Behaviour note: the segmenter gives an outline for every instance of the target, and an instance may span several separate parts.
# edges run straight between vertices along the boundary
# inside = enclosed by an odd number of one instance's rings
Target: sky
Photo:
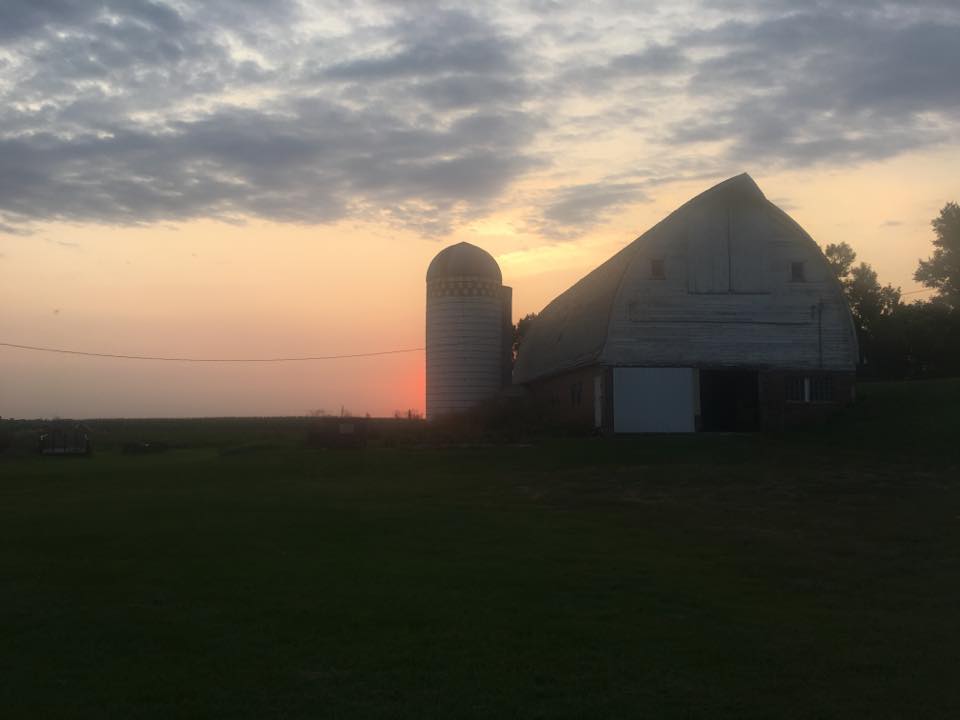
[[[692,196],[732,175],[749,171],[766,195],[799,221],[819,244],[846,241],[889,282],[911,292],[917,260],[931,254],[931,220],[947,201],[960,201],[960,7],[955,0],[704,0],[666,3],[605,0],[462,3],[264,0],[3,0],[0,4],[0,342],[122,354],[205,357],[266,357],[358,353],[423,347],[426,265],[447,244],[469,240],[495,255],[514,294],[514,317],[535,311]],[[424,353],[291,364],[186,364],[51,355],[0,347],[0,417],[100,417],[300,415],[316,410],[384,415],[424,407]]]

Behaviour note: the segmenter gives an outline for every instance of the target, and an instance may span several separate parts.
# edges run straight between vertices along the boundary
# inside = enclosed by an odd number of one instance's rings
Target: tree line
[[[858,374],[864,378],[887,379],[960,375],[960,206],[953,201],[945,205],[931,224],[934,230],[933,253],[927,260],[920,260],[913,278],[936,293],[928,299],[905,303],[900,287],[880,284],[876,271],[866,262],[856,263],[857,255],[846,242],[830,244],[824,248],[824,255],[840,282],[849,304],[857,334],[860,351]]]

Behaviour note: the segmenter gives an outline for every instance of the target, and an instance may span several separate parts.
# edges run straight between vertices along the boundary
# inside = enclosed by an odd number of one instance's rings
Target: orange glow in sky
[[[25,19],[17,33],[0,37],[0,285],[0,341],[108,353],[204,357],[329,355],[421,347],[424,342],[424,275],[430,259],[445,246],[465,239],[495,255],[513,294],[514,318],[536,310],[689,198],[731,175],[746,172],[821,245],[845,241],[888,282],[910,292],[918,259],[931,254],[931,220],[946,202],[960,199],[960,144],[954,67],[909,48],[911,22],[942,28],[925,39],[957,54],[960,15],[946,8],[922,12],[895,2],[882,14],[857,5],[833,18],[825,8],[795,12],[761,2],[736,14],[691,1],[631,12],[618,2],[538,14],[523,4],[438,10],[423,16],[395,4],[359,3],[350,9],[277,1],[286,11],[250,9],[220,16],[161,2],[170,15],[140,18],[116,3],[106,27],[94,10],[69,18]],[[42,354],[0,347],[0,416],[13,417],[300,415],[316,409],[385,415],[424,407],[424,354],[266,365],[140,362]],[[810,32],[814,47],[754,66],[754,53],[775,47],[777,22]],[[106,32],[118,58],[96,58],[97,72],[78,61],[76,40]],[[132,27],[174,43],[175,50],[153,51],[123,34]],[[825,56],[838,68],[812,85],[794,66],[816,73]],[[907,63],[902,79],[884,69]],[[865,13],[847,29],[849,13]],[[865,68],[845,63],[851,52]]]

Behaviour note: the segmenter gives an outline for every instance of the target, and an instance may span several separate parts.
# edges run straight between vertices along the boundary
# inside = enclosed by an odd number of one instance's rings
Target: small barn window
[[[663,259],[650,259],[650,268],[651,278],[658,279],[665,279],[665,265]]]
[[[785,394],[787,402],[802,403],[806,401],[807,395],[807,379],[801,376],[791,376],[786,378]]]
[[[810,379],[810,385],[809,398],[810,402],[833,402],[833,387],[832,378],[828,376],[819,376]]]
[[[793,261],[791,264],[791,282],[803,282],[806,280],[805,273],[805,265],[803,261]]]
[[[798,403],[820,403],[833,401],[833,384],[831,376],[817,376],[811,377],[794,376],[786,378],[785,397],[787,402]]]
[[[582,404],[582,382],[575,382],[570,387],[570,394],[571,406],[578,407]]]

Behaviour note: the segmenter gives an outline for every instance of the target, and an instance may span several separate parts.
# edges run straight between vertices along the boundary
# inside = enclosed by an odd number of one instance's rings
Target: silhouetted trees
[[[876,273],[868,263],[856,264],[856,252],[846,243],[830,244],[823,250],[827,260],[836,274],[847,297],[856,328],[860,347],[860,376],[889,379],[960,374],[960,243],[960,207],[955,203],[948,203],[932,223],[936,234],[934,255],[919,264],[914,278],[939,292],[930,301],[918,301],[908,304],[903,303],[900,287],[880,284]]]
[[[396,410],[393,417],[396,419],[417,420],[421,420],[423,417],[422,413],[418,410],[414,409],[409,409],[405,411]]]
[[[942,209],[939,216],[932,221],[935,234],[933,255],[927,260],[921,260],[914,276],[916,280],[938,291],[937,300],[955,310],[960,306],[960,206],[954,202],[949,202]]]
[[[890,285],[881,286],[876,271],[865,262],[855,265],[856,253],[846,242],[828,245],[824,250],[827,261],[837,276],[847,298],[856,328],[860,350],[860,362],[861,372],[880,370],[882,375],[901,374],[900,362],[893,360],[904,357],[905,349],[898,347],[898,335],[893,319],[901,305],[901,290]]]
[[[529,313],[519,320],[513,327],[512,357],[515,364],[519,352],[521,343],[523,339],[536,319],[537,313]]]
[[[855,267],[856,253],[845,241],[841,243],[828,245],[824,251],[827,260],[840,281],[858,327],[868,332],[877,331],[880,324],[894,313],[901,303],[901,290],[890,285],[881,286],[876,272],[868,263],[862,262]]]
[[[842,283],[849,276],[852,266],[856,259],[856,254],[850,245],[845,242],[829,244],[824,248],[824,254],[828,263]]]

